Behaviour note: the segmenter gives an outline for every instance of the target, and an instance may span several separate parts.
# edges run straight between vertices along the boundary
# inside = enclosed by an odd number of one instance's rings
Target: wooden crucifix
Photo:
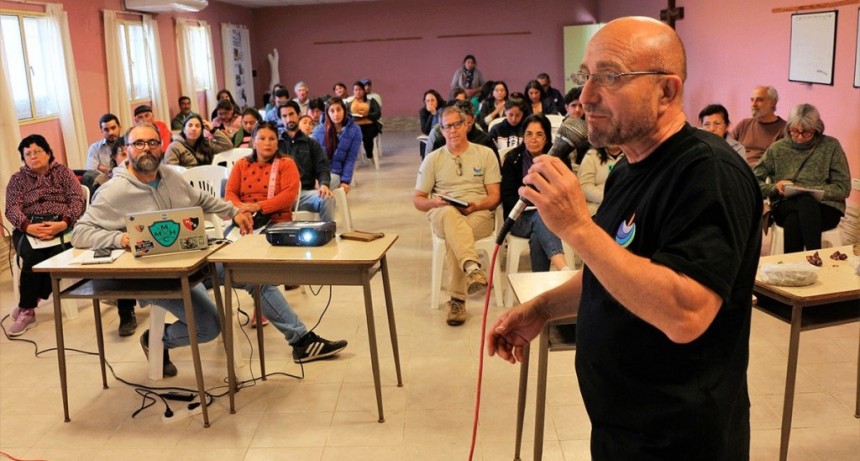
[[[679,20],[684,18],[684,7],[677,7],[676,9],[676,4],[675,0],[668,0],[668,8],[660,11],[660,19],[668,24],[670,27],[675,28],[675,21]]]

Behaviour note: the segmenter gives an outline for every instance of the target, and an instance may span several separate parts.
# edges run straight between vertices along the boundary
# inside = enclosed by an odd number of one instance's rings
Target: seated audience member
[[[229,90],[225,89],[220,89],[216,96],[216,107],[213,111],[210,117],[210,120],[214,120],[218,115],[218,109],[217,104],[222,101],[226,101],[230,102],[233,107],[234,114],[238,114],[241,110],[240,107],[236,102],[232,94]]]
[[[603,200],[605,183],[609,174],[612,170],[617,162],[623,154],[619,146],[605,146],[607,147],[594,148],[590,149],[583,159],[577,173],[580,185],[581,186],[591,215],[594,216]]]
[[[376,100],[367,98],[363,85],[359,80],[353,84],[353,98],[349,106],[350,115],[354,118],[356,124],[360,127],[362,134],[363,144],[367,158],[373,158],[374,138],[379,134],[379,120],[381,116],[381,109]]]
[[[317,141],[326,153],[330,167],[331,190],[342,186],[345,192],[349,192],[356,159],[359,153],[362,141],[362,132],[347,113],[346,104],[339,98],[334,97],[327,100],[324,123],[316,127],[313,132],[313,139]]]
[[[376,101],[379,106],[381,111],[382,104],[382,100],[381,96],[377,93],[373,92],[372,86],[373,84],[372,80],[368,79],[362,79],[361,82],[365,90],[366,95],[368,99],[372,99]]]
[[[346,102],[351,99],[348,94],[348,89],[345,83],[338,82],[333,85],[333,89],[332,89],[334,97],[340,98]]]
[[[771,213],[776,223],[784,229],[784,253],[821,249],[821,232],[837,227],[845,212],[846,200],[850,193],[850,178],[847,158],[838,140],[824,134],[824,124],[817,109],[809,104],[800,104],[790,111],[784,137],[771,145],[753,169],[764,197],[771,199]],[[823,198],[819,201],[810,193],[792,193],[793,186],[823,191]]]
[[[476,109],[476,116],[480,110],[482,102],[490,97],[495,86],[496,81],[486,81],[482,87],[480,92],[474,95],[469,99],[470,101]]]
[[[466,100],[461,101],[456,101],[453,105],[461,109],[465,114],[466,121],[465,126],[467,134],[467,140],[472,143],[484,146],[490,148],[494,153],[498,160],[498,151],[495,144],[488,134],[483,131],[477,126],[472,103]],[[426,148],[422,159],[431,152],[444,146],[446,141],[442,133],[441,124],[436,124],[428,137]]]
[[[136,124],[145,123],[150,124],[154,126],[158,129],[160,137],[162,141],[162,149],[166,149],[172,141],[172,133],[164,122],[155,120],[151,107],[147,105],[140,105],[134,109],[134,119]]]
[[[211,131],[211,124],[195,114],[187,118],[179,139],[171,143],[164,155],[165,164],[178,165],[189,168],[201,165],[210,165],[215,154],[234,148],[233,143],[223,130]],[[211,132],[211,138],[206,136],[204,130]]]
[[[234,147],[240,147],[244,148],[251,147],[251,135],[258,125],[262,122],[262,118],[257,109],[250,107],[246,107],[242,113],[241,120],[241,129],[234,135],[233,140]]]
[[[784,136],[785,120],[775,114],[778,97],[777,90],[771,86],[759,86],[754,89],[750,99],[752,117],[740,121],[731,132],[731,136],[745,147],[748,164],[752,167],[756,164],[767,149],[771,144]]]
[[[188,116],[192,114],[191,105],[191,99],[187,96],[180,96],[179,100],[178,98],[179,111],[176,115],[171,122],[171,130],[178,131],[182,129],[185,120]]]
[[[505,103],[504,115],[505,119],[502,122],[495,125],[490,129],[489,135],[499,151],[509,147],[516,147],[522,143],[522,127],[521,122],[528,110],[527,103],[521,98],[513,97]]]
[[[275,94],[275,103],[273,108],[268,110],[263,117],[264,121],[277,122],[279,127],[279,130],[283,130],[283,126],[281,125],[281,121],[279,115],[278,108],[285,103],[290,100],[289,91],[285,88],[280,88]]]
[[[279,108],[282,123],[285,128],[279,140],[279,152],[292,156],[299,170],[302,191],[299,197],[298,210],[319,213],[321,221],[334,222],[336,208],[334,196],[330,188],[330,168],[327,157],[319,143],[299,130],[298,125],[298,104],[293,101],[289,101]],[[315,187],[318,182],[319,188]]]
[[[96,170],[105,175],[110,174],[111,152],[111,147],[121,135],[121,128],[119,120],[117,116],[108,112],[99,119],[99,125],[103,138],[90,145],[88,151],[85,167],[88,170]],[[107,179],[107,176],[100,181],[103,182]]]
[[[530,114],[541,114],[545,115],[550,114],[555,114],[555,106],[547,100],[543,88],[537,80],[532,80],[526,84],[524,92],[530,105]]]
[[[492,92],[492,96],[482,101],[478,116],[478,123],[484,131],[488,131],[488,125],[494,120],[504,116],[505,104],[509,95],[508,87],[504,81],[497,81]]]
[[[447,322],[451,326],[463,324],[467,318],[465,306],[466,294],[475,294],[487,288],[486,272],[481,269],[474,242],[491,234],[494,227],[494,211],[499,203],[499,184],[501,180],[498,162],[490,149],[469,142],[466,136],[466,113],[456,105],[443,108],[439,118],[446,141],[446,146],[427,154],[419,169],[413,201],[416,210],[426,212],[434,234],[445,239],[446,249],[446,263],[450,274]],[[440,196],[447,195],[469,203],[465,208],[455,207]]]
[[[324,119],[325,105],[325,100],[322,98],[312,98],[309,102],[307,115],[311,117],[312,129],[315,128],[322,123]]]
[[[307,115],[300,116],[298,121],[299,129],[302,132],[307,136],[311,136],[314,130],[314,128],[311,116]]]
[[[233,103],[223,100],[217,103],[215,112],[219,115],[212,119],[210,124],[213,131],[219,130],[222,131],[232,140],[237,133],[242,129],[242,119],[234,109]]]
[[[566,112],[564,97],[559,90],[551,86],[551,79],[547,73],[539,73],[536,79],[542,87],[544,91],[545,97],[549,104],[553,107],[553,111],[549,113],[560,114],[565,114]]]
[[[298,81],[294,87],[294,90],[296,97],[292,99],[299,105],[300,109],[300,115],[306,115],[308,111],[309,105],[309,89],[307,84],[303,81]]]
[[[565,119],[569,117],[575,117],[583,120],[585,115],[582,104],[579,100],[582,92],[582,87],[574,87],[564,96]]]
[[[544,115],[530,115],[524,121],[524,142],[507,155],[501,170],[501,199],[505,217],[509,214],[519,199],[519,188],[523,186],[523,178],[533,163],[533,159],[548,152],[552,145],[551,136],[551,124]],[[561,240],[547,228],[536,210],[524,211],[511,228],[511,235],[529,239],[530,256],[532,271],[537,272],[549,271],[551,266],[558,270],[569,269],[566,264]],[[565,164],[570,167],[568,159]]]
[[[736,140],[728,135],[730,124],[728,113],[725,107],[719,104],[711,104],[702,109],[699,114],[699,121],[701,128],[722,137],[742,158],[746,159],[746,152],[744,146]]]
[[[454,74],[451,83],[451,89],[460,88],[466,92],[466,97],[470,98],[481,91],[484,80],[482,73],[476,66],[476,59],[472,54],[464,56],[463,65]]]
[[[13,323],[7,333],[11,336],[19,336],[36,325],[35,309],[40,299],[46,299],[53,293],[49,273],[33,273],[33,266],[70,248],[68,243],[61,238],[59,244],[43,248],[33,248],[29,239],[47,241],[59,236],[75,225],[84,210],[84,196],[81,185],[69,168],[55,161],[52,149],[42,135],[34,134],[24,138],[17,147],[23,166],[12,175],[6,187],[6,205],[5,216],[13,227],[12,244],[17,254],[16,265],[18,257],[22,262],[18,290],[20,296],[18,306],[12,309],[11,316]]]
[[[277,109],[278,105],[276,97],[278,90],[287,88],[281,83],[276,83],[273,87],[269,100],[266,104],[264,108],[264,114]]]
[[[469,99],[468,98],[465,91],[461,88],[456,88],[451,90],[450,94],[450,98],[449,102],[465,100]]]
[[[423,98],[424,105],[419,111],[420,128],[423,135],[428,135],[432,129],[438,122],[436,115],[441,108],[445,106],[445,102],[437,91],[433,89],[425,91]]]
[[[144,124],[133,127],[126,134],[128,168],[120,171],[118,177],[104,185],[74,230],[72,241],[77,248],[129,248],[130,244],[125,225],[125,218],[128,213],[160,210],[166,207],[173,208],[200,206],[205,212],[231,216],[244,234],[251,231],[252,221],[249,213],[225,201],[194,188],[175,171],[165,166],[160,166],[162,153],[157,142],[157,133],[153,127]],[[276,287],[262,286],[262,309],[268,319],[283,333],[293,349],[293,361],[305,362],[335,354],[347,346],[345,341],[330,342],[307,330]],[[189,344],[189,333],[186,321],[184,304],[181,299],[144,299],[140,303],[158,305],[173,314],[178,320],[164,328],[164,377],[175,376],[178,372],[169,357],[169,350]],[[190,290],[198,342],[209,342],[220,333],[219,315],[203,284],[197,284]],[[140,340],[144,353],[148,355],[149,330],[141,335]],[[218,266],[219,276],[223,277],[223,267]],[[252,293],[253,288],[247,285],[246,290]],[[267,141],[272,144],[276,143],[276,138]]]

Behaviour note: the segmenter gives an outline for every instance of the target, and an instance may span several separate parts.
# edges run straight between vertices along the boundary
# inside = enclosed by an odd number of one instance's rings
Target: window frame
[[[47,15],[44,12],[16,10],[10,10],[0,9],[0,16],[7,16],[16,17],[18,21],[19,32],[25,69],[30,69],[28,47],[24,22],[24,18],[45,19]],[[26,73],[26,82],[30,107],[30,117],[17,119],[19,126],[22,126],[50,121],[59,119],[59,107],[56,113],[37,116],[35,92],[33,88],[33,78],[30,71]]]
[[[211,33],[205,25],[199,24],[189,26],[190,35],[199,35],[199,40],[206,43],[197,43],[198,47],[192,47],[192,49],[197,48],[203,50],[206,54],[206,66],[203,71],[201,80],[207,81],[202,87],[197,87],[198,79],[197,71],[193,73],[195,87],[194,90],[197,93],[211,91],[213,90],[214,82],[212,82],[209,74],[209,70],[214,64],[214,57],[211,53],[213,47],[212,42]],[[196,69],[199,67],[194,65],[195,61],[192,57],[192,69]]]
[[[117,18],[117,24],[119,28],[117,32],[121,48],[124,41],[125,50],[120,50],[121,55],[127,56],[124,69],[127,77],[126,88],[128,100],[132,106],[148,103],[152,101],[152,90],[153,86],[152,79],[153,72],[150,67],[149,56],[149,44],[147,39],[142,20],[130,20]],[[142,57],[144,65],[146,69],[146,81],[142,82],[147,90],[147,94],[143,96],[136,94],[135,76],[134,67],[135,57],[132,53],[130,34],[129,35],[130,26],[136,26],[140,28],[143,44]]]

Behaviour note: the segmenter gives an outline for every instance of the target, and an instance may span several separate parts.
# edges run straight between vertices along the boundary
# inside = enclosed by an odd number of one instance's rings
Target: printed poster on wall
[[[222,50],[224,66],[225,88],[229,90],[240,107],[253,106],[255,102],[251,72],[252,66],[251,62],[250,43],[248,30],[245,26],[221,23]]]

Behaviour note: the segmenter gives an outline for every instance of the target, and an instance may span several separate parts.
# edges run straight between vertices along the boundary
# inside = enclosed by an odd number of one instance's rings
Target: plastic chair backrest
[[[237,161],[242,158],[248,156],[253,152],[253,148],[236,148],[219,153],[214,156],[212,161],[212,165],[222,166],[230,170]]]
[[[224,198],[224,189],[223,185],[229,176],[229,170],[224,167],[216,165],[205,165],[191,168],[182,173],[183,178],[190,183],[193,187],[201,190],[215,197]]]

